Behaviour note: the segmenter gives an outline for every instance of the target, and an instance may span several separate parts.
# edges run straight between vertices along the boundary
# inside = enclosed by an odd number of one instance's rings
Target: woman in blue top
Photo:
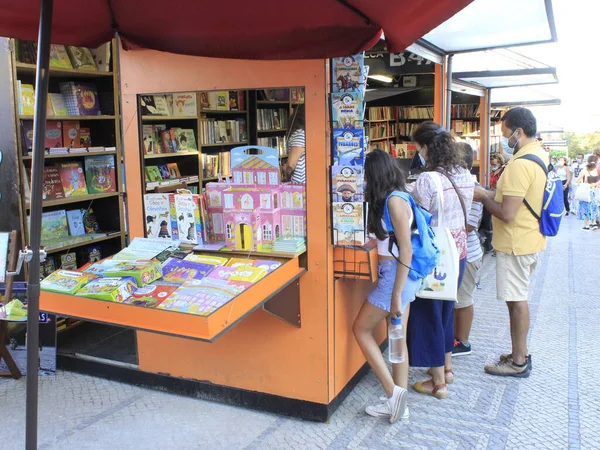
[[[394,423],[399,417],[408,418],[408,409],[406,402],[408,375],[408,358],[405,341],[403,341],[405,358],[404,363],[392,364],[391,375],[373,333],[374,329],[386,318],[401,318],[405,330],[407,325],[410,304],[415,298],[415,294],[421,283],[408,277],[409,268],[412,260],[411,227],[413,220],[413,211],[408,202],[400,197],[394,195],[387,201],[390,218],[398,244],[392,248],[390,253],[388,232],[383,217],[386,199],[394,192],[406,192],[405,176],[389,154],[381,150],[374,150],[367,155],[365,163],[365,197],[369,207],[368,224],[368,231],[376,235],[378,242],[379,268],[379,279],[376,287],[369,295],[362,307],[353,325],[353,332],[364,356],[381,383],[386,395],[381,404],[367,407],[366,413],[373,416],[389,418],[390,423]]]

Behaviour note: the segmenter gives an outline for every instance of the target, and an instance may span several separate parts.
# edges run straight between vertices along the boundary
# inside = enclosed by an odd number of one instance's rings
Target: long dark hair
[[[462,167],[461,152],[457,149],[456,144],[451,134],[436,123],[432,121],[425,121],[416,129],[412,136],[413,140],[421,146],[427,146],[427,165],[425,170],[434,171],[441,168],[450,173],[455,172],[457,167]]]
[[[370,233],[374,233],[379,240],[383,240],[387,238],[388,234],[384,229],[382,225],[382,220],[385,202],[389,194],[397,190],[402,191],[406,191],[406,179],[404,174],[395,160],[386,152],[379,149],[375,149],[367,154],[365,162],[365,179],[366,185],[365,194],[365,198],[368,203],[369,210],[367,224],[367,228]]]
[[[599,158],[595,155],[590,155],[592,156],[589,156],[587,161],[586,168],[589,172],[590,171],[597,167],[596,166],[598,159]]]

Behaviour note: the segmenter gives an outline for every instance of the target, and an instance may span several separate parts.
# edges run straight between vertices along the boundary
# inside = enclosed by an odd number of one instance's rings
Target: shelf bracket
[[[277,318],[297,328],[301,328],[300,299],[300,287],[299,280],[297,279],[288,285],[272,298],[263,304],[263,310]]]

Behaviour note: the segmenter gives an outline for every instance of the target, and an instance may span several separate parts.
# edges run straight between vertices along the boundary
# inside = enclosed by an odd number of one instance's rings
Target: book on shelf
[[[159,170],[161,179],[164,180],[168,180],[171,178],[167,164],[158,164],[157,166]]]
[[[189,152],[198,150],[197,142],[195,136],[194,129],[188,129],[176,128],[175,131],[178,137],[178,141],[179,145],[178,150],[180,152]]]
[[[71,150],[67,147],[52,147],[48,149],[47,154],[52,155],[61,155],[68,154],[70,151]]]
[[[280,237],[275,240],[274,247],[274,252],[297,253],[306,251],[306,239],[301,237]]]
[[[184,194],[175,194],[173,197],[174,209],[175,213],[174,218],[176,222],[178,233],[178,239],[184,243],[203,244],[203,224],[200,213],[201,203],[198,195]]]
[[[42,200],[59,200],[65,198],[65,195],[62,187],[62,183],[60,175],[58,168],[54,165],[48,165],[44,167],[43,176],[43,187]]]
[[[207,92],[200,92],[199,94],[200,108],[206,110],[210,110],[211,108],[210,102],[209,99],[209,93]]]
[[[72,64],[73,68],[78,69],[93,70],[97,70],[97,67],[91,52],[88,48],[82,47],[71,46],[67,46],[68,55]]]
[[[68,237],[69,233],[67,217],[65,210],[58,210],[56,211],[42,212],[41,231],[41,242],[57,238]]]
[[[173,162],[174,163],[168,163],[167,166],[170,177],[171,178],[181,178],[181,174],[177,163]]]
[[[364,203],[360,202],[332,202],[333,218],[332,222],[333,234],[333,245],[363,245],[366,241],[364,207]]]
[[[145,171],[146,181],[151,182],[161,181],[162,179],[160,171],[158,167],[159,166],[145,166],[144,171]]]
[[[85,178],[85,174],[81,162],[64,162],[57,165],[59,169],[63,190],[66,198],[85,195],[88,194]]]
[[[76,253],[74,252],[70,252],[60,255],[60,257],[61,264],[60,268],[66,270],[77,270],[78,266],[77,267],[77,262]]]
[[[64,96],[59,93],[49,93],[49,102],[53,110],[54,116],[66,116],[69,114],[67,108]]]
[[[80,147],[84,148],[91,147],[92,141],[91,139],[90,128],[80,127],[79,134]]]
[[[364,201],[364,183],[363,166],[331,166],[331,177],[332,181],[331,188],[333,202],[360,202]]]
[[[85,227],[83,223],[83,217],[86,210],[78,209],[70,210],[66,212],[69,230],[71,236],[78,236],[86,234]]]
[[[89,49],[96,65],[98,70],[102,72],[110,72],[111,48],[111,42],[108,42],[94,49]]]
[[[62,122],[58,121],[50,121],[52,120],[46,122],[45,138],[44,147],[47,148],[63,147],[63,139]],[[32,149],[33,143],[33,120],[22,120],[21,123],[22,145],[23,149],[23,155],[27,154],[28,151]]]
[[[453,104],[451,107],[451,117],[456,119],[475,118],[479,118],[480,114],[480,104]]]
[[[247,132],[246,119],[224,120],[216,120],[212,118],[203,118],[200,124],[202,132],[202,144],[234,143],[247,141]]]
[[[30,42],[20,39],[15,39],[15,44],[16,60],[23,63],[30,64],[36,64],[36,58],[33,52],[33,48]]]
[[[263,108],[257,110],[257,131],[274,130],[287,130],[289,118],[288,115],[288,110],[284,108]]]
[[[304,103],[305,101],[305,96],[304,89],[302,88],[290,88],[290,101],[293,103]]]
[[[50,47],[50,67],[59,68],[70,69],[74,68],[68,54],[67,50],[64,45],[52,44]]]
[[[398,122],[398,133],[400,136],[404,136],[408,137],[412,136],[413,132],[419,127],[419,123],[402,122]]]
[[[380,107],[367,107],[367,116],[369,121],[390,120],[388,121],[396,120],[396,114],[397,108],[390,106],[384,106]]]
[[[86,248],[88,262],[90,263],[94,263],[100,261],[102,258],[102,250],[101,246],[95,245],[97,246],[91,246]]]
[[[172,222],[170,208],[170,199],[169,194],[159,193],[161,194],[144,194],[144,212],[146,228],[146,236],[149,238],[159,238],[172,239],[172,230],[171,232]]]
[[[195,92],[184,92],[180,93],[172,93],[173,101],[173,116],[186,116],[195,117],[197,114],[197,98]]]
[[[381,123],[375,123],[369,124],[368,129],[368,136],[370,140],[376,139],[387,138],[395,138],[396,134],[396,124],[391,122],[385,122]]]
[[[144,154],[147,155],[155,154],[159,153],[157,140],[156,135],[156,130],[154,126],[149,124],[144,124],[142,128],[142,138],[143,142]]]
[[[257,91],[258,100],[263,101],[289,101],[290,95],[289,89],[285,88],[275,88],[273,89],[263,89]]]
[[[111,192],[116,192],[117,188],[117,182],[115,168],[115,161],[113,155],[99,155],[97,156],[87,156],[84,158],[86,182],[89,194],[97,194]]]
[[[94,83],[90,82],[77,82],[71,81],[69,82],[63,82],[59,83],[59,88],[61,93],[64,97],[69,115],[102,115],[97,89]]]
[[[62,141],[62,145],[56,145],[51,147],[60,147],[64,146],[70,148],[77,148],[81,146],[80,133],[80,121],[62,121],[62,132],[63,136]]]
[[[18,86],[19,92],[19,115],[33,115],[35,108],[35,95],[34,86],[30,84],[23,83],[19,80]]]
[[[273,148],[278,150],[279,157],[287,156],[286,138],[283,136],[271,136],[269,137],[258,137],[257,141],[257,145],[260,146]]]
[[[232,91],[220,91],[200,92],[200,106],[202,110],[217,111],[242,111],[246,109],[246,102],[245,91],[236,90]]]
[[[364,118],[364,99],[361,93],[357,92],[339,92],[335,93],[331,93],[331,113],[332,121],[339,128],[345,128],[355,126],[361,126]]]
[[[416,143],[397,143],[396,146],[396,153],[397,153],[396,157],[402,159],[412,159],[415,155],[417,151],[417,147]]]
[[[361,128],[348,127],[350,128],[334,128],[332,134],[333,145],[332,149],[334,165],[351,166],[363,166],[365,154],[364,147],[364,130]]]
[[[434,115],[434,107],[413,107],[399,107],[398,110],[399,120],[406,119],[433,119]]]
[[[345,92],[358,91],[361,84],[362,72],[364,64],[364,54],[361,53],[356,55],[334,58],[332,60],[332,88],[333,92]]]
[[[86,230],[86,233],[97,233],[100,229],[96,216],[92,208],[90,207],[86,209],[83,217],[84,219],[84,226]]]

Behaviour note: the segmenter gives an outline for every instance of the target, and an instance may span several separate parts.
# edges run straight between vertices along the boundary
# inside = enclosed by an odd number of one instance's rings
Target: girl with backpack
[[[401,317],[405,330],[408,322],[410,304],[414,299],[421,282],[408,277],[413,255],[411,241],[411,231],[414,215],[406,189],[405,177],[400,168],[389,154],[381,150],[377,149],[367,154],[365,164],[365,198],[368,203],[368,231],[377,237],[379,261],[379,279],[376,287],[369,295],[362,307],[353,325],[353,331],[357,341],[367,361],[378,378],[386,394],[381,404],[366,407],[366,413],[372,416],[389,418],[390,423],[394,423],[399,417],[408,418],[408,409],[406,402],[408,375],[408,356],[403,363],[393,364],[391,375],[373,333],[383,319]],[[391,231],[398,246],[389,245]],[[387,228],[384,217],[392,223],[393,231]],[[404,343],[406,356],[406,341]]]
[[[459,261],[458,285],[460,285],[466,265],[467,251],[467,212],[471,207],[474,191],[474,180],[465,166],[452,135],[433,121],[425,121],[414,131],[413,138],[426,169],[418,177],[412,194],[416,201],[433,215],[432,227],[438,226],[439,216],[443,214],[445,227],[449,229],[458,251]],[[454,313],[455,301],[417,297],[411,306],[411,317],[407,334],[411,367],[429,367],[428,374],[433,378],[417,382],[413,387],[418,392],[434,396],[439,399],[447,398],[448,394],[447,384],[454,382],[454,374],[452,370],[452,354],[454,347]],[[438,211],[438,196],[443,206],[443,211]]]

